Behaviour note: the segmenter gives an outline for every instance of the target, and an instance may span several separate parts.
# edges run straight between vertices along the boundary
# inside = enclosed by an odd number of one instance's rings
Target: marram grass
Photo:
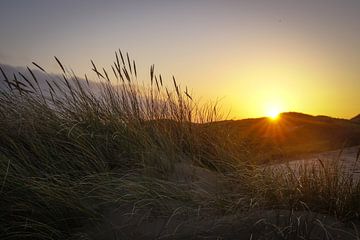
[[[48,79],[38,78],[36,72],[40,71],[46,74],[46,70],[34,62],[37,71],[28,68],[26,72],[9,75],[0,70],[7,87],[0,94],[0,238],[5,239],[183,239],[194,239],[222,237],[226,239],[313,239],[333,239],[340,232],[348,239],[360,239],[355,226],[349,224],[359,220],[359,183],[340,171],[339,167],[326,162],[323,168],[316,170],[305,167],[295,174],[290,168],[287,172],[264,171],[255,166],[244,144],[229,138],[228,129],[219,128],[214,122],[224,120],[217,103],[202,104],[173,78],[167,82],[151,65],[149,81],[141,81],[135,61],[118,50],[115,55],[115,60],[109,71],[98,66],[92,61],[92,69],[98,78],[94,81],[77,77],[56,57],[61,73],[57,78],[48,73]],[[341,220],[348,224],[337,228],[318,216],[314,212]]]

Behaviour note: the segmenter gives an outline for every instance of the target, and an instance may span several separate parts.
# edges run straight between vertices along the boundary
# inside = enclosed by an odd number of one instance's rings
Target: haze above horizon
[[[148,69],[151,64],[169,80],[172,74],[183,85],[187,85],[195,95],[207,99],[221,98],[221,104],[226,108],[231,108],[231,118],[249,118],[290,111],[344,118],[350,118],[360,113],[360,1],[352,0],[287,1],[283,0],[215,1],[94,1],[55,1],[33,0],[3,1],[0,10],[0,63],[21,66],[29,65],[33,60],[52,72],[58,72],[58,67],[52,57],[57,56],[68,66],[72,67],[79,76],[91,71],[90,59],[94,59],[98,65],[107,67],[112,63],[115,51],[119,48],[130,53],[137,62],[141,78],[148,78]]]

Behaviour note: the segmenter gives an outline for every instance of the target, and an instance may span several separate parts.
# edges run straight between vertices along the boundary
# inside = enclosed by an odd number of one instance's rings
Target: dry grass
[[[150,69],[150,79],[148,83],[139,79],[135,61],[118,51],[109,72],[92,62],[92,67],[98,78],[99,84],[79,78],[56,58],[62,73],[60,78],[37,79],[34,71],[8,76],[2,71],[3,77],[9,89],[0,93],[0,235],[2,239],[131,239],[180,238],[184,239],[222,236],[229,239],[236,237],[265,239],[315,239],[307,224],[321,226],[323,239],[332,239],[323,219],[314,217],[296,222],[298,215],[292,211],[300,210],[310,213],[314,211],[346,221],[359,221],[359,183],[353,182],[350,177],[336,171],[337,167],[326,165],[320,172],[302,168],[299,174],[271,172],[262,172],[255,166],[250,165],[251,160],[246,148],[231,139],[227,129],[217,127],[215,122],[223,119],[216,103],[200,105],[187,89],[182,87],[174,78],[168,82],[155,72],[154,65]],[[272,221],[273,217],[285,210],[290,216],[287,221]],[[342,226],[351,238],[358,238],[352,227]],[[255,213],[266,213],[267,209],[276,209],[269,218]],[[33,63],[41,72],[46,72],[40,65]],[[262,234],[253,234],[253,229]]]

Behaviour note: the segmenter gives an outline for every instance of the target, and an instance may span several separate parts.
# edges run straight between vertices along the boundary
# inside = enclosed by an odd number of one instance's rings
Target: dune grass
[[[264,234],[255,237],[264,239],[312,239],[311,231],[298,222],[293,221],[294,211],[316,212],[328,215],[344,221],[358,221],[360,208],[359,201],[360,185],[349,176],[341,172],[339,167],[326,162],[320,170],[305,168],[296,173],[289,168],[287,172],[265,171],[253,165],[246,145],[230,139],[229,129],[219,128],[213,123],[224,119],[216,103],[201,104],[173,78],[167,82],[151,65],[149,81],[142,81],[138,75],[135,61],[118,51],[109,72],[92,62],[92,69],[98,77],[97,84],[77,77],[56,58],[62,76],[58,78],[38,79],[34,71],[28,68],[29,73],[16,73],[11,77],[1,71],[8,88],[0,92],[0,239],[97,239],[94,229],[102,231],[114,212],[122,211],[120,222],[130,215],[143,219],[166,219],[161,229],[170,228],[172,222],[178,222],[172,235],[166,235],[170,240],[176,236],[197,239],[201,236],[236,236],[237,232],[228,230],[236,222],[240,222],[251,212],[271,210],[290,211],[288,220],[278,226],[274,223],[268,224],[261,216],[254,220],[251,226],[262,227]],[[195,222],[205,218],[224,223],[218,232],[207,232],[203,229],[180,233],[181,225],[191,219]],[[129,232],[142,231],[138,223],[111,235],[110,239],[142,238],[149,239],[151,234],[131,236]],[[330,234],[319,219],[315,217],[321,228],[327,239],[331,239]],[[348,231],[349,237],[358,238],[355,230]],[[227,216],[237,217],[229,222],[220,220]],[[45,72],[38,64],[33,63],[35,67]],[[248,227],[249,236],[255,239]],[[158,234],[150,238],[157,238],[163,236]],[[199,226],[210,227],[202,222]]]

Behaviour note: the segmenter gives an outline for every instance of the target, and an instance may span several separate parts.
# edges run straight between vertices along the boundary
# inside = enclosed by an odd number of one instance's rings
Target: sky
[[[33,60],[51,72],[60,72],[52,56],[56,56],[80,75],[91,72],[90,59],[94,59],[99,66],[109,66],[114,59],[114,52],[120,48],[131,55],[135,59],[142,78],[147,79],[150,64],[155,64],[155,68],[169,80],[173,74],[182,85],[187,85],[194,95],[202,100],[219,99],[223,108],[231,110],[229,117],[234,119],[263,116],[275,110],[302,112],[315,115],[326,115],[343,118],[350,118],[360,113],[360,0],[237,0],[208,1],[192,0],[174,1],[168,0],[158,1],[72,0],[2,0],[0,10],[0,63],[21,66],[30,65]]]

